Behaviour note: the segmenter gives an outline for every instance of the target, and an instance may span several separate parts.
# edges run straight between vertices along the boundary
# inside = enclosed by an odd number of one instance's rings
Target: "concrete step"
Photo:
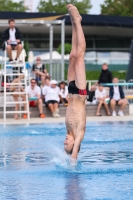
[[[86,105],[86,115],[89,116],[94,116],[96,115],[97,105]],[[30,106],[31,118],[38,117],[39,117],[39,114],[38,107],[31,107]],[[60,106],[59,109],[59,113],[61,117],[64,117],[66,113],[66,108],[68,107],[64,106]],[[47,117],[51,117],[52,115],[48,108],[45,106],[43,106],[43,111],[46,116]],[[107,114],[104,107],[102,105],[101,112],[100,110],[101,115],[106,116],[107,116]],[[126,115],[129,115],[129,105],[127,105],[124,111],[125,116]],[[0,107],[0,118],[3,118],[3,107]],[[14,109],[14,107],[8,106],[7,109],[7,111],[13,111]],[[11,118],[14,117],[14,114],[7,114],[7,118]],[[119,106],[117,104],[116,109],[117,114],[119,110]],[[111,111],[110,105],[109,107],[110,111]],[[23,106],[22,109],[23,111]]]

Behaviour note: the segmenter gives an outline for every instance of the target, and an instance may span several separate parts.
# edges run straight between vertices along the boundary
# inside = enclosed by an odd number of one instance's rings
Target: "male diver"
[[[72,160],[76,160],[77,159],[77,155],[80,149],[80,145],[83,139],[85,133],[86,119],[86,107],[85,103],[87,96],[86,81],[86,77],[84,59],[84,55],[86,47],[86,44],[84,34],[82,29],[81,22],[82,19],[76,7],[71,4],[68,4],[67,7],[71,19],[72,27],[72,47],[70,55],[70,60],[68,70],[68,77],[67,77],[69,85],[68,87],[69,95],[69,102],[66,113],[66,125],[67,133],[66,138],[64,142],[64,147],[65,151],[69,154],[71,154],[71,158]]]

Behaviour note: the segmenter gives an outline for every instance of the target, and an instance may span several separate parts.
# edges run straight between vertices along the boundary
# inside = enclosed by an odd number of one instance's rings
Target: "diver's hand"
[[[70,165],[72,166],[76,166],[77,164],[77,159],[75,159],[71,157],[70,160]]]

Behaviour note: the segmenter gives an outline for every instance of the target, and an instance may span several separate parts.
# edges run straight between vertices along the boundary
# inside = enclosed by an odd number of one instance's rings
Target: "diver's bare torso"
[[[85,105],[86,95],[73,94],[69,94],[69,104],[67,108],[66,115],[66,129],[67,127],[68,134],[73,134],[74,139],[75,138],[80,134],[81,140],[81,142],[84,136],[86,121],[86,107]]]

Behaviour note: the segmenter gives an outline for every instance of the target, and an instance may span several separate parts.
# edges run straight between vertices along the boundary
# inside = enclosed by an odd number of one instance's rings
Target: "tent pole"
[[[62,71],[61,69],[62,73],[61,76],[61,80],[64,80],[64,69],[65,71],[64,62],[64,51],[65,37],[65,20],[62,20],[61,27],[61,57],[62,55],[61,64]]]
[[[53,74],[52,73],[52,59],[53,45],[53,26],[51,23],[50,28],[50,45],[49,43],[50,51],[50,72],[51,78]]]

